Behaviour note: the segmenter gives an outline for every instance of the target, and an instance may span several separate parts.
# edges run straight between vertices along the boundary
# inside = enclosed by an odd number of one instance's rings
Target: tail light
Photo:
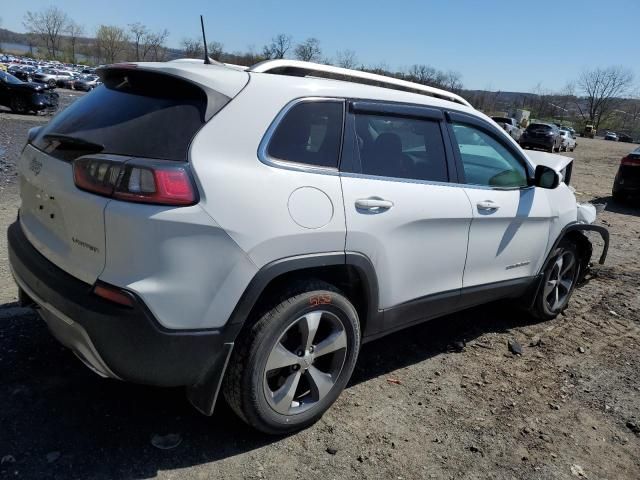
[[[187,166],[181,163],[166,161],[140,160],[139,159],[120,162],[107,159],[85,157],[74,160],[73,166],[74,180],[77,187],[83,190],[100,195],[131,202],[178,206],[194,205],[197,201],[197,194]]]
[[[621,165],[630,166],[640,166],[640,157],[628,155],[628,156],[623,157],[621,160]]]

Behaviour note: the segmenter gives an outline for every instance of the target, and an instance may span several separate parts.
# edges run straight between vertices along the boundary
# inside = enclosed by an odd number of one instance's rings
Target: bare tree
[[[430,66],[426,65],[413,65],[409,70],[407,74],[407,79],[414,82],[423,84],[428,85],[432,85],[438,82],[437,81],[438,73],[436,69]]]
[[[209,57],[215,60],[220,61],[223,54],[223,49],[224,47],[222,43],[217,41],[212,41],[208,45],[207,44]]]
[[[345,50],[341,50],[336,53],[336,65],[343,68],[352,69],[356,68],[358,63],[355,51],[347,49]]]
[[[85,33],[83,26],[79,24],[72,20],[70,20],[67,25],[65,31],[68,37],[72,62],[75,63],[76,61],[76,47],[78,38]]]
[[[69,21],[67,14],[57,7],[52,6],[41,12],[35,12],[27,11],[24,17],[23,24],[27,31],[37,37],[47,49],[48,56],[55,59],[60,46],[60,36],[64,31]]]
[[[165,60],[167,54],[167,50],[165,46],[165,42],[169,35],[169,31],[166,29],[153,33],[148,31],[142,40],[142,60],[160,61]]]
[[[183,52],[185,57],[190,58],[203,58],[204,54],[202,43],[199,39],[194,39],[184,38],[181,43]]]
[[[444,75],[442,83],[442,87],[445,89],[455,93],[460,93],[463,87],[462,80],[461,81],[462,76],[459,72],[451,71],[447,71]]]
[[[585,97],[585,103],[577,102],[577,107],[583,119],[593,124],[597,130],[601,122],[605,121],[616,108],[622,96],[627,93],[633,81],[633,73],[628,69],[618,66],[604,68],[596,68],[592,70],[584,70],[576,84],[579,90]]]
[[[96,34],[96,43],[100,57],[107,63],[114,63],[127,47],[129,39],[124,29],[118,26],[100,25]]]
[[[298,44],[295,48],[294,53],[296,58],[303,61],[313,62],[317,62],[321,61],[322,57],[322,53],[319,40],[315,38],[309,38],[302,43]]]
[[[144,46],[145,40],[149,33],[148,28],[140,22],[136,22],[128,25],[130,33],[131,33],[135,56],[135,61],[141,61],[144,57],[142,53]]]
[[[263,51],[263,56],[269,59],[280,59],[284,58],[287,53],[291,48],[292,44],[292,37],[281,33],[272,38],[270,43],[264,46]]]

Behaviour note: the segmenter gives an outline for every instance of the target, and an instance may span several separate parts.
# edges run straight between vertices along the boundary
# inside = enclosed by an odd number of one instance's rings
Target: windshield
[[[160,74],[142,71],[106,70],[104,84],[74,103],[46,125],[32,142],[35,147],[57,158],[71,160],[85,154],[97,152],[147,158],[186,161],[191,140],[202,126],[207,106],[207,96],[202,89],[181,79]]]
[[[501,123],[506,123],[511,124],[512,122],[511,118],[503,117],[492,117],[494,121]]]
[[[0,80],[1,80],[6,83],[11,84],[18,84],[22,83],[21,81],[12,75],[11,74],[0,71]]]

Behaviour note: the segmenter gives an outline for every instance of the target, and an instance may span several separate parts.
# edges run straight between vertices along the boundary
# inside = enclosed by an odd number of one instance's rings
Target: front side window
[[[310,165],[317,167],[337,168],[338,164],[342,132],[343,114],[343,103],[335,101],[310,101],[297,104],[290,109],[278,125],[268,145],[267,154],[274,159]]]
[[[359,151],[362,173],[370,175],[430,181],[447,182],[448,178],[445,149],[439,122],[431,120],[380,115],[356,114],[356,123],[357,147]]]
[[[519,188],[527,185],[527,172],[525,167],[507,148],[494,138],[483,131],[466,124],[453,124],[453,130],[463,165],[466,183],[470,184],[500,188]]]

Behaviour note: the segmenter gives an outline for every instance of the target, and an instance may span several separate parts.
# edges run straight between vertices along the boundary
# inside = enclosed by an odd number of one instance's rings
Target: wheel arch
[[[578,281],[583,278],[592,256],[592,246],[590,240],[582,233],[586,231],[593,231],[599,233],[604,242],[604,246],[598,262],[604,264],[608,252],[609,244],[609,231],[603,226],[573,222],[564,227],[552,245],[537,275],[537,279],[534,283],[534,287],[525,295],[526,303],[531,309],[541,287],[542,289],[543,274],[551,261],[558,246],[564,239],[568,239],[575,243],[581,256],[581,272]]]
[[[347,298],[354,304],[358,313],[363,337],[368,332],[380,327],[382,315],[378,312],[378,286],[374,267],[368,257],[358,252],[330,252],[328,253],[312,254],[283,258],[267,264],[259,270],[247,287],[228,321],[228,325],[244,325],[259,316],[280,301],[283,292],[297,294],[296,285],[302,285],[304,280],[321,280],[333,285],[344,293]]]

